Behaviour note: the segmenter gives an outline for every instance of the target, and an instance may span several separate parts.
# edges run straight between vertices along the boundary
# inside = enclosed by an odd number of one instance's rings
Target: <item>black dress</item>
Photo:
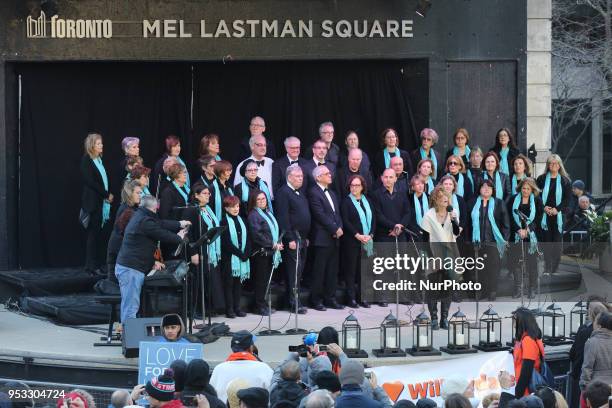
[[[225,185],[223,184],[216,178],[210,185],[209,189],[210,193],[209,207],[214,211],[218,219],[222,218],[224,213],[223,210],[223,206],[222,202],[225,197],[235,195],[233,189],[229,185],[229,181],[227,181]],[[217,194],[219,197],[219,202],[217,206]]]
[[[165,220],[170,220],[179,221],[183,219],[184,208],[178,208],[181,207],[185,207],[189,204],[186,199],[189,195],[185,187],[185,186],[180,187],[181,193],[174,184],[169,184],[161,191],[159,199],[160,199],[158,214],[160,219]],[[176,250],[176,246],[162,243],[161,248],[164,259],[175,259],[178,257],[183,258],[185,254],[180,254],[177,256],[173,256]]]
[[[244,219],[242,220],[247,228],[247,235],[246,246],[244,251],[232,244],[228,221],[228,217],[232,219],[236,228],[236,233],[239,244],[242,239],[242,233],[238,219],[241,215],[235,216],[225,213],[220,225],[228,227],[221,235],[222,243],[221,273],[224,284],[226,315],[230,317],[243,314],[240,308],[240,302],[242,291],[242,284],[239,277],[232,277],[231,259],[232,255],[236,256],[242,261],[248,261],[251,253],[251,244],[248,235],[248,224]]]
[[[268,308],[265,296],[268,282],[272,271],[273,257],[273,247],[275,243],[272,236],[272,232],[269,225],[264,216],[272,218],[275,216],[267,211],[263,215],[253,208],[248,215],[248,223],[253,252],[254,254],[252,258],[254,288],[255,294],[255,312],[260,314],[267,315]]]

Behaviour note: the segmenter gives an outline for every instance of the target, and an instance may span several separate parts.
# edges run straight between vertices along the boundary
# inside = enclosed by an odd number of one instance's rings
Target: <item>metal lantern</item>
[[[361,350],[361,327],[352,309],[342,325],[342,348],[349,358],[367,358],[368,354],[363,350]]]
[[[482,315],[480,319],[479,340],[479,344],[476,348],[482,351],[500,351],[509,349],[508,347],[502,345],[502,320],[496,311],[492,310],[492,305],[489,305],[489,307]]]
[[[433,348],[433,332],[431,319],[424,309],[415,319],[413,322],[413,345],[411,349],[407,350],[409,354],[414,356],[433,355],[438,355],[442,354],[438,350]]]
[[[401,333],[399,323],[396,317],[390,312],[380,324],[380,349],[373,350],[373,352],[377,357],[400,356],[405,356],[405,354],[401,348]]]
[[[565,336],[565,315],[562,310],[557,304],[553,303],[547,307],[545,311],[541,313],[541,323],[540,327],[543,334],[543,342],[547,345],[554,345],[567,344],[568,342]]]
[[[458,308],[457,312],[454,313],[449,320],[448,337],[447,346],[439,348],[443,351],[449,354],[457,354],[474,353],[478,351],[470,347],[470,325],[464,313]]]
[[[585,322],[587,314],[587,307],[586,302],[581,301],[577,302],[574,306],[570,312],[570,337],[573,338],[575,337],[579,329]]]

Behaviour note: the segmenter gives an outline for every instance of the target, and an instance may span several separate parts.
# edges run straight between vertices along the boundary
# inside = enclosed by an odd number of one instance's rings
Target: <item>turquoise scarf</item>
[[[467,176],[469,181],[472,188],[472,191],[474,191],[474,182],[471,169],[469,169],[465,172],[467,172]]]
[[[383,149],[383,150],[385,165],[385,169],[390,167],[390,162],[391,158],[387,148]],[[395,157],[400,157],[400,149],[396,147],[394,154]]]
[[[220,157],[221,156],[217,154],[215,157],[215,161],[220,161],[223,159]]]
[[[488,218],[490,223],[500,256],[501,258],[505,252],[506,242],[501,232],[497,226],[494,214],[495,202],[495,198],[490,198],[488,205]],[[482,203],[481,197],[479,196],[471,213],[472,221],[472,242],[477,243],[481,243],[480,220],[480,211]]]
[[[187,167],[184,161],[178,156],[176,156],[177,161],[185,168],[186,174],[186,184],[187,186],[191,185],[190,180],[189,172],[187,171]]]
[[[239,245],[238,240],[236,226],[234,221],[230,215],[226,215],[232,245],[244,252],[246,247],[247,235],[246,227],[240,216],[235,217],[239,220],[241,231],[241,242]],[[249,260],[242,261],[235,255],[231,255],[231,264],[232,276],[235,278],[240,278],[240,282],[242,282],[250,277],[250,265]]]
[[[508,175],[510,174],[509,168],[508,157],[509,149],[510,148],[506,147],[500,150],[500,172],[505,174]]]
[[[557,174],[556,180],[555,199],[555,206],[561,205],[562,196],[561,175]],[[550,172],[547,172],[544,187],[542,194],[542,199],[545,206],[546,204],[550,187],[550,178],[551,180]],[[562,233],[563,222],[562,218],[562,214],[560,211],[557,216],[557,226],[559,233]],[[544,230],[548,230],[547,221],[547,215],[545,211],[542,218],[541,226]]]
[[[269,210],[273,213],[272,203],[271,199],[270,192],[266,183],[260,177],[259,179],[258,186],[261,191],[266,195],[267,202]],[[250,190],[245,178],[243,178],[241,183],[242,195],[241,199],[243,203],[248,203],[249,192]]]
[[[497,199],[503,200],[504,191],[503,188],[501,181],[501,177],[498,171],[495,171],[495,195]],[[487,170],[483,171],[483,179],[487,180],[490,178],[489,177]]]
[[[217,238],[214,242],[208,249],[208,263],[214,267],[218,265],[221,255],[221,239]],[[209,229],[219,226],[219,222],[218,219],[207,204],[204,208],[200,208],[200,213],[201,217]]]
[[[270,229],[272,237],[272,241],[273,245],[278,243],[279,237],[279,227],[277,221],[272,213],[268,213],[264,212],[261,208],[257,207],[256,210],[260,215],[267,223]],[[281,255],[280,250],[276,249],[274,252],[272,260],[273,260],[273,269],[276,269],[279,264],[281,263],[282,259]]]
[[[514,210],[518,209],[520,205],[522,198],[521,194],[517,194],[513,202],[512,209],[512,216],[514,221],[519,228],[522,228],[522,224],[518,214],[516,214]],[[531,225],[535,219],[536,213],[534,194],[532,192],[529,197],[530,205],[530,210],[526,224]],[[529,241],[530,243],[528,251],[530,255],[537,251],[537,239],[534,231],[530,227],[529,232]],[[515,242],[520,242],[521,238],[517,230],[515,234]]]
[[[432,160],[433,164],[433,172],[432,176],[433,178],[437,178],[437,171],[438,165],[436,156],[432,149],[430,147],[430,156],[429,158],[427,154],[423,148],[424,147],[420,147],[419,152],[420,150],[420,155],[421,159],[426,159],[428,158]]]
[[[457,195],[453,193],[452,196],[453,209],[455,210],[457,214],[457,218],[460,219],[460,208],[458,202]]]
[[[456,194],[462,197],[466,196],[465,195],[464,182],[464,177],[462,173],[458,173],[457,176],[455,176],[457,185]],[[448,173],[447,174],[452,176],[452,174]]]
[[[92,159],[102,179],[106,193],[109,191],[108,179],[106,171],[103,165],[101,157],[96,157],[98,158]],[[110,203],[105,200],[104,199],[102,209],[102,227],[110,218],[110,211],[111,207]]]
[[[516,174],[513,174],[511,181],[512,189],[513,194],[518,193],[520,192],[518,191],[517,190],[518,182],[524,179],[526,177],[525,173],[521,179],[517,179]]]
[[[435,187],[431,175],[428,179],[427,183],[426,181],[427,191],[425,191],[429,194],[431,194],[431,193]]]
[[[149,186],[144,186],[143,188],[142,186],[141,194],[141,198],[146,195],[151,195],[150,191],[148,187]]]
[[[363,231],[363,235],[370,235],[372,223],[372,213],[370,205],[365,196],[362,195],[361,200],[363,204],[363,209],[353,194],[348,194],[359,216]],[[367,257],[373,256],[373,240],[371,240],[367,243],[363,245]]]
[[[204,186],[209,187],[209,184],[204,176],[205,175],[201,175],[200,178]]]
[[[428,200],[427,196],[424,192],[422,195],[423,204],[422,207],[420,201],[415,193],[414,195],[413,193],[413,198],[415,210],[417,225],[421,226],[422,222],[422,219],[424,215],[429,209]]]
[[[185,204],[189,203],[188,202],[188,196],[189,190],[186,184],[183,186],[187,192],[187,193],[180,187],[178,185],[175,181],[172,181],[173,186],[174,186],[179,193],[180,193],[184,200]]]
[[[215,195],[215,211],[214,211],[217,218],[218,219],[220,219],[222,215],[222,206],[220,188],[217,177],[215,178],[213,182],[213,186]]]
[[[465,156],[469,159],[471,151],[471,150],[469,147],[469,145],[466,145],[464,150],[465,154]],[[453,149],[453,155],[455,155],[459,157],[463,157],[463,155],[459,154],[459,148],[456,146],[454,146]],[[466,163],[463,164],[467,165]]]

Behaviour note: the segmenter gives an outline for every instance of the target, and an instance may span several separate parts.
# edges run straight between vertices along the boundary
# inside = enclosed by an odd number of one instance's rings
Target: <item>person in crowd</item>
[[[579,201],[580,197],[584,196],[592,200],[592,196],[586,191],[586,186],[583,180],[575,180],[572,184],[572,193],[569,201],[568,218],[576,214],[579,210]]]
[[[207,187],[211,186],[215,179],[215,174],[214,170],[216,162],[215,156],[209,155],[205,155],[200,157],[197,161],[197,168],[200,169],[200,174],[196,177],[194,177],[196,183],[200,183]]]
[[[446,152],[445,161],[448,161],[448,158],[452,155],[458,156],[462,159],[463,163],[468,163],[471,152],[471,149],[469,145],[470,136],[468,131],[464,128],[459,128],[454,132],[453,138],[454,146]]]
[[[335,296],[337,284],[339,253],[339,241],[344,233],[339,202],[334,191],[330,189],[332,182],[332,174],[328,166],[324,165],[312,169],[312,175],[315,182],[309,189],[309,201],[312,220],[310,235],[310,242],[313,247],[314,258],[313,259],[311,285],[311,300],[312,308],[323,312],[328,307],[335,309],[345,308],[336,301]]]
[[[511,195],[511,189],[509,176],[499,171],[500,170],[499,163],[499,158],[495,152],[491,151],[484,155],[483,166],[483,170],[481,176],[483,180],[492,180],[495,188],[495,197],[504,201]]]
[[[304,185],[301,190],[308,192],[312,186],[316,185],[316,181],[313,177],[313,171],[316,167],[325,165],[331,174],[333,184],[336,177],[337,169],[336,165],[332,162],[326,161],[327,153],[327,144],[322,140],[317,140],[312,147],[312,159],[310,159],[301,167],[305,175]]]
[[[241,170],[247,163],[247,161],[252,160],[257,164],[258,168],[257,176],[265,182],[270,191],[269,191],[271,199],[273,199],[272,178],[272,168],[274,160],[266,156],[267,148],[267,143],[265,138],[264,135],[254,136],[250,139],[249,144],[251,151],[251,155],[237,166],[234,181],[234,186],[241,184],[245,173]]]
[[[242,290],[242,284],[245,280],[250,278],[250,266],[249,259],[251,252],[251,241],[245,220],[239,215],[240,209],[240,200],[235,196],[226,196],[223,200],[224,215],[219,225],[227,227],[221,235],[221,272],[224,282],[224,288],[226,312],[226,318],[244,317],[247,314],[240,309],[240,301]]]
[[[186,371],[187,367],[187,363],[182,360],[178,359],[173,361],[170,365],[170,369],[174,372],[175,388],[175,399],[180,399],[182,392],[184,389]]]
[[[285,139],[284,144],[286,155],[279,158],[274,161],[272,169],[272,186],[275,191],[281,188],[286,182],[286,169],[291,165],[296,164],[301,167],[308,161],[300,156],[301,150],[301,143],[300,139],[294,136],[290,136]]]
[[[428,195],[432,192],[435,186],[436,182],[433,171],[434,167],[433,161],[430,159],[424,159],[419,161],[417,165],[417,169],[416,176],[419,176],[422,180],[425,186],[424,190]]]
[[[523,292],[523,286],[525,282],[529,299],[533,299],[537,288],[538,268],[538,245],[539,227],[538,222],[541,218],[543,211],[543,205],[539,195],[540,191],[536,184],[535,180],[529,177],[525,177],[520,181],[518,186],[519,192],[511,197],[508,202],[508,213],[510,217],[510,242],[509,259],[520,261],[508,263],[512,270],[514,279],[514,289],[513,298],[519,298]],[[522,276],[523,266],[527,276]]]
[[[297,163],[286,168],[286,183],[277,190],[277,206],[275,214],[281,231],[285,231],[283,238],[284,251],[282,253],[286,276],[286,298],[291,311],[296,311],[295,294],[299,294],[299,288],[302,274],[306,260],[308,244],[308,235],[311,224],[311,217],[308,199],[301,189],[304,179],[303,171]],[[308,310],[298,302],[297,309],[298,314],[305,314]]]
[[[490,393],[483,398],[481,402],[483,408],[487,408],[491,407],[493,403],[498,403],[498,402],[500,398],[500,394],[498,393]]]
[[[125,230],[129,221],[141,202],[142,190],[140,183],[136,179],[124,184],[121,194],[121,204],[117,211],[113,228],[107,246],[107,278],[116,282],[115,271],[115,267],[117,256],[122,244]]]
[[[586,342],[584,350],[584,358],[580,380],[580,388],[584,391],[592,381],[601,381],[611,385],[612,381],[612,313],[606,311],[599,314],[596,318],[593,324],[593,332],[590,337]]]
[[[447,400],[454,394],[459,394],[466,398],[470,401],[470,407],[479,405],[480,401],[475,397],[474,390],[474,381],[469,381],[464,375],[458,374],[454,374],[444,379],[444,381],[441,386],[441,396],[443,400]]]
[[[424,128],[420,134],[421,146],[412,152],[412,163],[419,163],[424,160],[429,160],[431,163],[431,172],[430,176],[434,182],[441,176],[440,171],[443,164],[440,154],[433,147],[438,143],[439,137],[436,131],[430,128]],[[418,166],[417,167],[417,174],[419,173]]]
[[[338,164],[338,168],[344,168],[348,166],[348,155],[351,149],[359,149],[359,137],[355,130],[350,130],[345,133],[345,150],[341,152],[339,157]],[[367,173],[370,173],[371,163],[368,154],[362,150],[362,159],[360,165],[360,169]]]
[[[445,174],[450,175],[456,180],[457,187],[455,192],[458,196],[463,197],[466,201],[470,200],[473,195],[473,192],[468,178],[467,178],[465,165],[460,156],[455,155],[451,155],[446,159]]]
[[[342,349],[338,346],[339,342],[339,335],[336,329],[330,326],[325,326],[318,333],[316,341],[317,345],[325,345],[328,347],[328,351],[320,354],[325,355],[329,358],[331,365],[331,369],[335,374],[339,374],[342,366],[348,359],[348,358]]]
[[[301,380],[301,372],[299,363],[294,360],[289,360],[282,364],[280,368],[280,379],[270,391],[270,405],[272,406],[280,401],[289,401],[293,407],[299,406],[301,400],[307,395]]]
[[[144,388],[146,392],[146,398],[151,408],[182,408],[183,405],[180,399],[174,399],[176,388],[173,369],[165,369],[162,375],[153,378],[147,382]]]
[[[158,200],[151,196],[144,196],[140,202],[139,208],[131,218],[124,232],[124,238],[118,254],[115,269],[115,274],[119,283],[121,294],[121,322],[124,323],[127,319],[136,317],[140,304],[140,293],[144,278],[152,269],[162,269],[164,265],[154,260],[154,253],[158,241],[176,246],[184,242],[187,233],[186,226],[191,225],[189,221],[160,220],[157,214]]]
[[[500,161],[499,170],[501,173],[505,174],[509,177],[511,176],[513,171],[512,162],[519,152],[512,134],[508,128],[502,128],[497,131],[495,139],[495,145],[489,150],[496,153]]]
[[[471,225],[471,241],[475,246],[479,246],[479,256],[486,259],[484,269],[479,273],[483,291],[487,294],[490,301],[494,301],[496,296],[499,272],[502,258],[506,248],[510,232],[509,219],[505,203],[494,195],[495,188],[491,179],[483,180],[478,190],[479,194],[470,205]]]
[[[574,231],[589,231],[593,222],[594,222],[598,215],[591,203],[590,198],[586,195],[582,195],[578,200],[578,208],[571,219],[571,220],[568,219],[567,227]]]
[[[557,270],[560,261],[561,253],[561,241],[563,230],[564,218],[564,214],[567,215],[570,196],[571,192],[570,187],[570,179],[563,165],[561,158],[555,154],[551,154],[547,160],[546,165],[546,172],[537,178],[537,184],[542,192],[542,199],[544,207],[544,212],[540,221],[542,241],[545,242],[544,255],[546,268],[545,273],[554,274]]]
[[[472,408],[472,404],[468,398],[461,394],[455,393],[456,394],[451,394],[445,399],[444,404],[444,408]]]
[[[251,385],[248,381],[242,378],[236,378],[230,381],[227,386],[227,408],[241,408],[241,404],[239,399],[237,395],[238,391],[249,388]]]
[[[342,387],[340,395],[336,399],[335,408],[370,408],[379,407],[381,408],[385,406],[381,401],[368,395],[362,388],[365,379],[363,363],[352,360],[348,360],[342,367],[339,376],[340,382]],[[389,399],[381,388],[377,396],[385,401]],[[378,392],[375,375],[372,372],[372,388]],[[387,404],[390,406],[390,402]]]
[[[440,179],[438,184],[450,195],[450,200],[449,205],[453,206],[453,212],[456,213],[457,219],[459,223],[460,229],[462,232],[457,238],[457,242],[462,243],[470,239],[464,231],[467,229],[471,221],[466,202],[463,197],[459,196],[456,192],[457,186],[457,182],[455,178],[450,175],[445,175]]]
[[[270,388],[272,391],[281,380],[281,367],[289,361],[294,361],[300,364],[301,380],[308,388],[312,390],[315,384],[315,380],[320,373],[332,370],[332,365],[329,358],[329,354],[318,351],[318,345],[314,345],[308,345],[307,350],[306,357],[300,357],[299,353],[295,352],[290,352],[287,358],[276,367],[271,382]],[[316,332],[311,335],[316,337]],[[344,356],[345,360],[347,358],[345,354]]]
[[[168,168],[168,176],[172,182],[163,190],[159,193],[160,201],[159,216],[163,219],[177,219],[182,215],[183,209],[182,207],[186,207],[189,203],[190,188],[187,182],[188,178],[187,170],[183,165],[176,163]]]
[[[351,148],[348,152],[345,166],[338,169],[336,179],[337,194],[341,197],[343,197],[350,192],[348,180],[353,176],[358,175],[364,178],[365,182],[365,188],[369,190],[372,188],[372,177],[369,168],[362,165],[365,153],[359,148]]]
[[[404,169],[404,163],[402,157],[393,156],[390,161],[390,168],[394,171],[396,176],[395,189],[399,194],[407,195],[410,190],[409,180],[409,175]]]
[[[377,223],[374,238],[375,242],[395,242],[396,236],[399,242],[406,242],[406,237],[404,230],[407,227],[411,227],[410,221],[412,217],[410,205],[408,199],[407,194],[402,194],[396,190],[395,185],[397,180],[395,171],[392,169],[385,169],[381,177],[382,186],[373,193],[372,198],[374,206]]]
[[[234,192],[229,182],[232,172],[232,165],[227,161],[221,160],[223,161],[215,162],[214,169],[215,179],[211,184],[210,191],[211,195],[209,205],[213,210],[218,219],[221,220],[223,216],[223,200],[229,196],[234,196]]]
[[[411,205],[413,218],[411,220],[412,225],[418,226],[418,230],[422,236],[420,241],[427,242],[428,238],[427,234],[421,227],[424,215],[430,208],[429,195],[426,191],[425,183],[422,177],[418,175],[412,177],[410,183],[411,191],[408,197],[409,204]]]
[[[207,362],[201,359],[192,359],[187,366],[185,373],[185,379],[184,388],[182,394],[182,400],[185,402],[199,394],[205,396],[209,403],[211,408],[225,408],[225,404],[217,396],[217,392],[210,383],[210,368]],[[191,406],[195,404],[188,404]]]
[[[430,250],[433,255],[442,259],[456,258],[460,255],[455,241],[461,231],[457,214],[454,210],[450,212],[448,211],[451,195],[439,184],[431,194],[431,207],[422,218],[421,228],[428,234],[430,245]],[[450,292],[445,291],[430,291],[426,294],[428,298],[427,302],[432,321],[432,329],[448,329],[448,312],[451,302]],[[461,278],[455,271],[446,269],[428,271],[427,281],[442,283],[447,280],[457,280]],[[437,306],[438,299],[441,304],[440,320],[438,323]]]
[[[89,133],[84,142],[85,153],[81,160],[80,169],[83,186],[81,201],[81,212],[86,215],[86,223],[82,222],[86,232],[85,270],[94,275],[102,262],[98,253],[100,236],[104,225],[109,221],[111,205],[114,197],[110,190],[107,172],[102,161],[103,145],[102,136],[98,133]]]
[[[514,157],[511,163],[512,168],[513,172],[510,178],[511,190],[511,194],[516,194],[520,192],[518,186],[521,180],[527,177],[532,177],[533,167],[532,162],[524,155],[520,153]]]
[[[111,395],[110,401],[110,405],[114,408],[123,408],[131,404],[130,393],[126,390],[121,389],[114,391]]]
[[[584,394],[587,408],[608,408],[609,399],[611,395],[611,387],[609,383],[602,382],[597,380],[591,382],[586,388]]]
[[[171,184],[171,179],[168,174],[169,170],[172,166],[176,164],[181,164],[176,158],[177,157],[169,156],[164,161],[162,165],[162,170],[163,174],[158,175],[155,180],[155,187],[153,190],[156,197],[159,197],[160,193],[169,185]]]
[[[483,158],[483,154],[482,149],[478,146],[472,147],[470,152],[469,159],[468,167],[466,171],[466,175],[470,183],[473,192],[475,191],[477,186],[480,184],[482,173],[482,169],[481,167]]]
[[[96,408],[95,400],[92,395],[88,392],[82,389],[77,388],[65,393],[65,395],[58,400],[57,405],[58,407],[62,407],[67,406],[71,408]],[[13,402],[13,406],[21,405],[21,402]]]
[[[284,249],[283,243],[279,241],[280,237],[280,229],[277,220],[269,207],[268,196],[262,191],[258,190],[254,190],[249,199],[248,204],[248,224],[250,237],[253,251],[252,266],[253,265],[255,301],[254,307],[255,313],[265,316],[267,316],[275,311],[269,308],[266,298],[266,291],[272,270],[277,268],[282,261],[281,251]]]
[[[138,182],[141,188],[141,195],[151,195],[149,187],[151,169],[143,166],[135,166],[130,173],[130,180]]]
[[[248,207],[249,197],[256,191],[260,191],[264,193],[266,197],[269,211],[273,212],[270,189],[267,183],[258,176],[258,172],[259,166],[253,159],[246,159],[240,169],[242,179],[241,183],[234,187],[234,193],[241,201],[241,215],[246,218],[248,214]]]
[[[515,343],[512,352],[513,356],[516,382],[515,391],[515,397],[520,398],[530,394],[529,386],[534,368],[539,372],[543,360],[544,362],[544,346],[542,342],[542,333],[536,321],[534,313],[526,308],[521,307],[515,311],[514,315],[515,319],[515,331],[514,335]]]
[[[237,391],[237,396],[240,402],[240,408],[269,408],[269,394],[268,390],[260,387],[252,387],[250,388],[244,389]]]
[[[210,155],[217,161],[222,160],[220,153],[220,138],[218,134],[210,133],[203,136],[200,141],[199,150],[199,158]]]
[[[547,386],[541,386],[536,389],[533,393],[533,395],[539,398],[542,402],[544,408],[559,408],[557,405],[557,401],[555,395],[554,390]]]
[[[268,157],[277,157],[274,145],[270,139],[262,134],[266,131],[266,125],[264,119],[259,116],[255,116],[250,120],[249,131],[249,136],[244,137],[240,142],[238,149],[238,153],[234,163],[239,163],[245,159],[252,155],[251,138],[254,136],[263,136],[265,139],[266,149]]]
[[[404,170],[409,174],[413,174],[413,168],[409,153],[399,148],[399,139],[396,129],[388,128],[381,131],[381,141],[383,148],[375,155],[374,162],[374,173],[376,177],[380,177],[384,170],[391,167],[391,157],[401,157],[403,160]]]
[[[350,192],[342,201],[341,211],[345,234],[341,238],[342,263],[346,288],[347,305],[351,308],[358,308],[360,303],[363,307],[371,307],[368,303],[361,299],[361,261],[363,256],[368,257],[373,257],[373,239],[376,228],[376,219],[373,206],[367,196],[367,186],[365,178],[360,175],[352,175],[348,180]]]
[[[181,143],[179,138],[174,135],[168,135],[165,140],[165,145],[166,151],[162,157],[156,162],[153,173],[154,189],[152,190],[153,194],[157,194],[158,183],[161,189],[162,182],[161,184],[158,180],[164,179],[164,161],[170,157],[175,158],[183,167],[187,168],[186,164],[180,156],[181,150]],[[187,176],[186,183],[189,187],[191,183],[188,173]]]
[[[184,326],[183,320],[180,315],[173,313],[167,314],[162,317],[160,325],[162,334],[158,339],[158,342],[167,342],[186,343],[190,342],[183,336],[187,333]]]
[[[319,139],[325,143],[326,151],[323,162],[326,164],[332,163],[335,170],[338,166],[339,162],[340,150],[339,146],[333,142],[334,137],[335,133],[334,127],[332,122],[327,121],[322,123],[319,127],[318,131],[319,135]],[[315,149],[313,144],[307,153],[307,158],[310,159],[316,157]]]
[[[246,330],[241,330],[234,333],[231,340],[231,348],[232,352],[225,361],[214,368],[212,375],[210,379],[210,383],[217,392],[218,398],[222,401],[227,401],[227,389],[230,381],[236,378],[241,378],[247,381],[250,385],[268,389],[271,383],[273,371],[268,365],[260,360],[258,356],[254,353],[255,349],[254,343],[256,339],[255,336]]]
[[[311,386],[311,393],[318,389],[323,390],[329,391],[334,399],[338,396],[341,390],[341,385],[337,374],[330,370],[325,370],[317,373],[314,379],[314,385]]]
[[[398,400],[393,406],[393,408],[416,408],[416,404],[409,400]]]
[[[335,404],[334,398],[332,394],[328,391],[324,389],[319,389],[309,394],[305,400],[304,408],[334,408]]]

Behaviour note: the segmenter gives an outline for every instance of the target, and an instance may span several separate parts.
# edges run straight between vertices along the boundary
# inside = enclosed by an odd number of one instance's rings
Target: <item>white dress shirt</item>
[[[262,160],[264,160],[264,166],[258,166],[258,177],[265,181],[270,191],[271,198],[273,199],[274,197],[272,182],[272,166],[275,161],[265,156]],[[259,161],[252,156],[249,157],[238,164],[235,171],[234,186],[235,186],[241,183],[243,178],[240,174],[240,170],[244,162],[245,161],[251,159],[255,161]]]
[[[324,195],[325,195],[333,211],[336,212],[336,210],[333,201],[329,192],[329,189],[325,187],[318,183],[317,183],[320,188],[324,191]]]

